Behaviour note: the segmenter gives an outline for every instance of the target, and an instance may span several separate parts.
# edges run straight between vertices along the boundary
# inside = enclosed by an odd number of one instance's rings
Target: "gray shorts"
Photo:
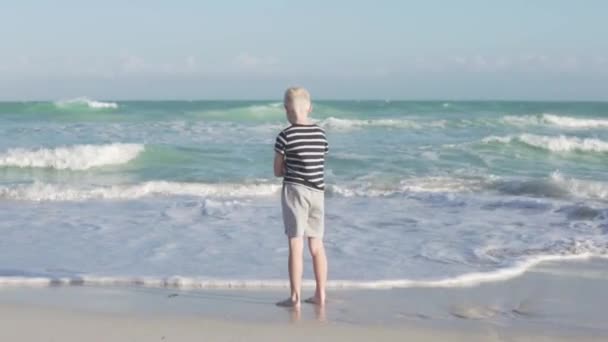
[[[282,191],[282,208],[285,233],[288,237],[300,237],[304,236],[318,238],[322,238],[324,233],[324,192],[312,189],[302,185],[290,183],[284,183]]]

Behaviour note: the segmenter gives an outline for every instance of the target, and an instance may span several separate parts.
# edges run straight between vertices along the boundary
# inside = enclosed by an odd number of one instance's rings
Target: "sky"
[[[308,87],[315,98],[332,99],[565,100],[608,100],[608,1],[600,0],[463,0],[285,1],[275,0],[235,1],[174,0],[166,1],[0,0],[0,100],[54,100],[85,96],[97,99],[279,99],[285,87],[296,84]]]

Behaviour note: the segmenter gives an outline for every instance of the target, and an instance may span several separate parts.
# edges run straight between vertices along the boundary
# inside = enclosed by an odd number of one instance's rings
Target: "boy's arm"
[[[274,175],[277,177],[283,177],[285,172],[284,157],[284,155],[278,152],[275,152],[274,165]]]

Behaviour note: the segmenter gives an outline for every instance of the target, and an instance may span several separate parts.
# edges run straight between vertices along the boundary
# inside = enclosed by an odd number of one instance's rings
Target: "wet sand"
[[[17,287],[0,287],[0,340],[39,341],[192,341],[196,340],[231,341],[317,340],[324,341],[350,340],[355,341],[404,339],[432,341],[608,341],[608,319],[604,313],[608,303],[605,291],[608,286],[608,260],[594,260],[543,263],[519,277],[506,281],[459,288],[416,288],[373,290],[334,290],[329,293],[329,301],[325,309],[303,304],[300,311],[276,307],[274,303],[286,295],[281,290],[186,290],[163,288],[66,286],[33,288]]]

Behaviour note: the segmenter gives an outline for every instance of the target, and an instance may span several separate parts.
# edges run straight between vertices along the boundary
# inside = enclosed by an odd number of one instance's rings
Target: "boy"
[[[305,88],[288,88],[284,96],[284,104],[287,118],[291,125],[282,131],[276,139],[275,148],[274,173],[276,177],[283,177],[282,202],[283,219],[289,246],[289,254],[288,265],[291,293],[290,297],[276,304],[280,306],[300,307],[303,264],[303,237],[307,236],[309,249],[313,260],[313,265],[316,282],[315,295],[305,301],[322,307],[325,303],[325,287],[327,276],[327,260],[323,243],[324,225],[324,161],[328,146],[324,130],[311,122],[308,116],[312,109],[310,95]]]

